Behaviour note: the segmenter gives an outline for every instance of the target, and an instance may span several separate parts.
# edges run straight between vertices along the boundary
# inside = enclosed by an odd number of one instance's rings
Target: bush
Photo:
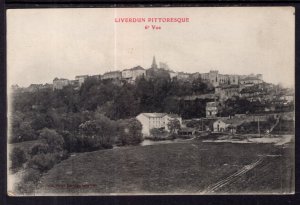
[[[34,169],[30,168],[28,169],[27,169],[23,177],[23,182],[26,183],[31,182],[35,183],[38,182],[41,172],[40,174],[39,170]]]
[[[16,192],[23,195],[24,194],[32,194],[36,188],[36,184],[33,182],[24,182],[22,181],[16,185]]]
[[[63,153],[48,153],[46,154],[40,154],[33,156],[29,162],[29,167],[41,171],[39,172],[44,172],[52,168],[53,166],[61,161],[63,157]]]
[[[13,149],[10,155],[11,164],[11,168],[13,169],[17,169],[22,167],[23,164],[27,161],[25,151],[21,149],[16,147],[16,148]]]
[[[93,151],[101,149],[101,144],[99,144],[99,143],[95,137],[91,136],[86,136],[82,135],[77,137],[78,144],[77,149],[76,151],[79,152]]]
[[[65,149],[69,152],[78,152],[78,142],[77,137],[72,135],[71,133],[67,131],[63,131],[61,134],[64,140],[64,149]]]
[[[39,144],[34,145],[31,149],[29,153],[32,156],[39,154],[45,154],[49,152],[49,146],[47,144],[43,143],[39,143]]]
[[[20,193],[21,194],[32,194],[36,188],[36,185],[39,180],[41,175],[40,171],[35,169],[29,168],[30,169],[26,169],[24,174],[21,180],[17,185],[16,188],[16,192]]]
[[[13,143],[25,141],[36,140],[37,138],[37,136],[35,132],[32,128],[30,123],[25,121],[21,121],[18,126],[14,125],[11,126],[13,126],[10,134],[11,135],[9,138],[10,142]]]
[[[109,149],[113,148],[113,147],[112,143],[108,142],[107,140],[103,140],[103,138],[94,136],[86,136],[82,135],[77,137],[77,143],[78,141],[77,150],[75,151],[80,152],[85,152],[94,151],[102,149]]]
[[[78,139],[79,150],[84,150],[91,151],[103,148],[112,148],[112,146],[115,142],[116,132],[117,128],[117,124],[115,121],[111,120],[102,114],[100,113],[96,113],[95,115],[95,119],[93,120],[89,120],[83,123],[79,126],[80,133],[81,135]]]
[[[49,147],[49,152],[55,152],[62,151],[63,149],[64,144],[64,140],[62,136],[58,134],[55,130],[46,128],[44,128],[40,133],[39,138],[45,140]]]
[[[244,134],[257,134],[258,132],[258,122],[253,121],[251,122],[245,122],[238,126],[237,127],[237,133]],[[263,133],[270,129],[272,125],[270,122],[266,121],[260,121],[259,124],[259,129],[261,133]]]
[[[168,138],[173,139],[175,139],[179,137],[180,136],[176,133],[172,133],[174,134],[170,134]]]
[[[142,130],[142,126],[140,122],[138,120],[134,119],[130,119],[126,120],[121,120],[117,122],[119,122],[118,133],[117,144],[120,145],[124,146],[125,145],[136,145],[142,142],[143,138],[141,130]]]
[[[158,140],[159,139],[165,139],[169,137],[169,133],[165,130],[163,129],[154,128],[150,130],[150,136],[153,138]]]

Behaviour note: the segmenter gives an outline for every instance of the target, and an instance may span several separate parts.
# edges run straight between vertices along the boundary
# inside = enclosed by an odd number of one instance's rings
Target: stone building
[[[178,73],[173,71],[169,71],[169,74],[172,81],[175,77],[176,79],[178,75]]]
[[[263,83],[263,82],[260,78],[256,77],[245,77],[247,78],[240,79],[240,85],[245,86],[243,87],[251,86]]]
[[[234,96],[239,96],[240,94],[240,92],[239,85],[234,85],[234,84],[232,85],[227,85],[219,86],[215,88],[215,94],[219,95],[220,99],[226,99],[230,98]]]
[[[206,105],[206,117],[208,118],[212,118],[216,117],[216,116],[218,112],[218,106],[217,102],[207,102]]]
[[[128,69],[126,69],[122,71],[122,79],[126,79],[125,80],[130,83],[134,83],[135,82],[137,78],[141,77],[145,77],[146,75],[146,70],[140,66],[138,66]]]
[[[108,80],[106,79],[113,80],[120,80],[122,77],[122,73],[119,71],[109,71],[111,72],[107,72],[102,75],[101,79],[104,80]]]
[[[225,132],[235,134],[238,126],[243,123],[243,120],[242,120],[238,118],[229,118],[227,119],[220,119],[216,120],[213,124],[213,131],[216,132]]]
[[[26,90],[29,92],[35,92],[39,90],[43,89],[43,84],[31,84]]]
[[[190,74],[188,73],[182,72],[178,72],[177,75],[177,79],[180,80],[188,80],[190,76]]]
[[[78,75],[80,76],[76,76],[75,79],[76,80],[78,81],[79,88],[89,76],[87,75]]]
[[[209,82],[215,87],[222,85],[238,85],[239,83],[239,79],[238,75],[229,75],[219,74],[219,71],[215,70],[212,70],[208,73],[201,73],[200,76],[203,81],[205,81]]]
[[[70,81],[68,79],[60,78],[55,78],[53,81],[53,90],[56,90],[61,89],[66,86],[70,84]]]

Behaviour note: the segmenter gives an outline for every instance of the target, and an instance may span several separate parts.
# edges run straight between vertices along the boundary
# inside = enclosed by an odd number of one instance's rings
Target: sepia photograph
[[[10,9],[6,10],[7,30],[7,195],[12,196],[77,196],[132,195],[279,195],[295,194],[295,7],[168,7],[134,8],[82,8]]]

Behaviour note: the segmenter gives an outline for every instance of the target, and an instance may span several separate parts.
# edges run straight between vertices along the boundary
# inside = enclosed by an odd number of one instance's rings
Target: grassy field
[[[78,154],[58,164],[43,176],[37,188],[37,194],[80,194],[137,193],[157,193],[161,194],[168,193],[179,193],[183,194],[194,193],[203,193],[209,186],[213,187],[210,193],[276,193],[283,193],[291,191],[294,170],[293,165],[292,145],[276,146],[269,144],[244,144],[222,143],[204,143],[196,140],[192,140],[182,143],[163,144],[147,146],[124,147],[111,150],[104,150],[87,153]]]

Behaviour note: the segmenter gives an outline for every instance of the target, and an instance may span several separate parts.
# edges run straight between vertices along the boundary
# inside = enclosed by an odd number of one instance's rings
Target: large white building
[[[78,75],[80,76],[76,76],[75,79],[76,81],[77,79],[79,85],[80,87],[89,76],[87,75]]]
[[[263,83],[263,80],[259,79],[261,78],[255,77],[247,77],[245,78],[244,78],[240,80],[240,84],[245,87],[249,86],[253,86],[254,85]]]
[[[238,75],[229,75],[219,74],[219,71],[215,70],[212,70],[208,73],[201,73],[200,76],[202,80],[209,82],[215,87],[222,85],[238,85],[239,83],[239,79]]]
[[[168,126],[168,124],[171,120],[176,119],[180,122],[180,127],[182,124],[182,118],[179,116],[174,114],[160,113],[141,113],[135,118],[142,123],[142,134],[145,136],[149,136],[150,134],[150,130],[154,128],[162,128],[168,131],[169,131]]]
[[[130,69],[126,69],[122,71],[122,79],[124,79],[131,83],[134,83],[135,82],[137,78],[144,76],[145,78],[146,74],[146,70],[140,66],[138,66]]]
[[[60,78],[55,78],[53,81],[53,90],[57,90],[61,89],[66,86],[70,84],[70,81],[67,79],[62,78],[58,79]]]

